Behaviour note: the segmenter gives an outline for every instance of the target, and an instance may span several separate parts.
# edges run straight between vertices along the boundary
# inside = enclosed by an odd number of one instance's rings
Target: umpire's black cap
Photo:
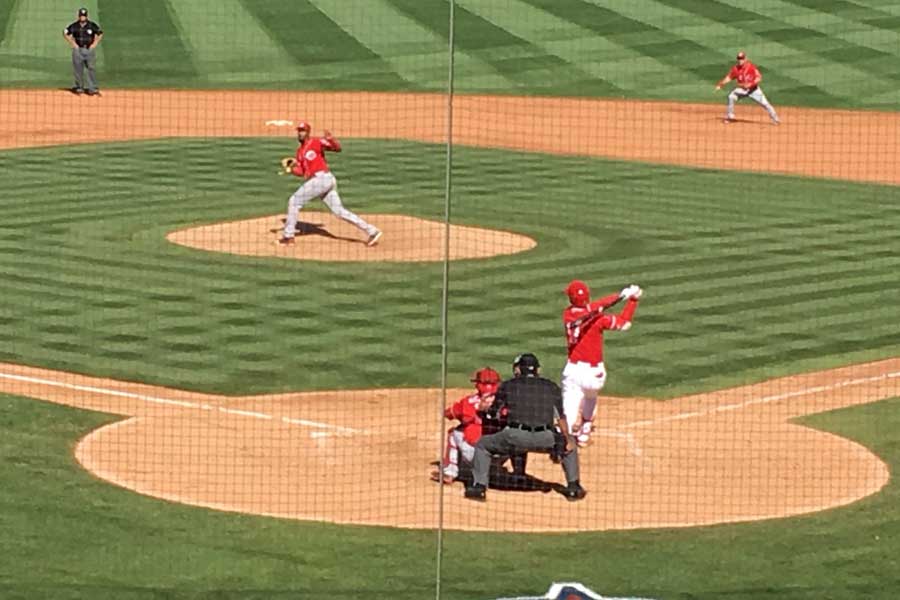
[[[88,11],[87,8],[80,8],[78,11],[78,16],[86,16],[88,15]]]
[[[539,359],[533,353],[522,353],[516,357],[513,363],[513,369],[518,368],[520,373],[527,376],[528,374],[535,375],[540,367]]]

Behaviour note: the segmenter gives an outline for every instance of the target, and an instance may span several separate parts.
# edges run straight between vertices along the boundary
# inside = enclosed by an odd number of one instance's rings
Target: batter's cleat
[[[486,486],[479,484],[474,484],[468,487],[467,487],[464,493],[464,498],[472,500],[482,502],[486,501]]]
[[[288,237],[282,236],[276,243],[281,246],[285,246],[292,245],[295,243],[295,239],[292,237]]]
[[[589,444],[591,436],[592,430],[592,422],[586,420],[583,424],[579,432],[577,432],[576,441],[579,447],[585,447]]]
[[[367,246],[372,247],[378,244],[383,235],[382,231],[379,230],[374,233],[370,235],[366,243]]]
[[[577,482],[570,482],[566,488],[564,488],[562,492],[566,499],[572,502],[582,500],[587,494],[586,490]]]

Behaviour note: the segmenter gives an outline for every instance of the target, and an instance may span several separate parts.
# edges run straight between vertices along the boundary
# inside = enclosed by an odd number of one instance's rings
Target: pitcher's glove
[[[287,174],[291,173],[296,161],[293,157],[286,157],[281,159],[281,163],[282,169]]]

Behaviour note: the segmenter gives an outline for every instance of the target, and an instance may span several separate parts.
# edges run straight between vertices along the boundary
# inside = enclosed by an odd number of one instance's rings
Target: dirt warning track
[[[98,477],[143,494],[190,505],[292,519],[419,528],[436,527],[436,504],[442,488],[427,479],[428,465],[440,453],[438,423],[420,423],[421,406],[432,406],[441,398],[439,389],[419,389],[319,392],[240,397],[216,396],[7,364],[0,365],[0,391],[130,417],[87,434],[74,449],[79,462]],[[890,478],[886,463],[856,442],[793,423],[796,417],[900,395],[900,358],[679,398],[667,402],[609,397],[602,399],[595,442],[582,453],[582,480],[590,495],[574,505],[555,492],[516,492],[491,490],[486,505],[464,501],[460,484],[445,488],[445,526],[460,530],[563,531],[693,526],[798,515],[847,504],[880,490]],[[562,472],[542,454],[529,461],[529,473],[546,482],[562,482]],[[408,419],[396,408],[410,406]],[[451,399],[465,390],[449,390]]]

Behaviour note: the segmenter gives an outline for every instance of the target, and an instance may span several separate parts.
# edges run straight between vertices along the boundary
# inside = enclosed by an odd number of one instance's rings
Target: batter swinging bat
[[[573,329],[579,327],[584,323],[597,317],[605,310],[613,307],[622,301],[625,298],[619,296],[614,302],[606,306],[595,309],[567,324],[568,327]]]

